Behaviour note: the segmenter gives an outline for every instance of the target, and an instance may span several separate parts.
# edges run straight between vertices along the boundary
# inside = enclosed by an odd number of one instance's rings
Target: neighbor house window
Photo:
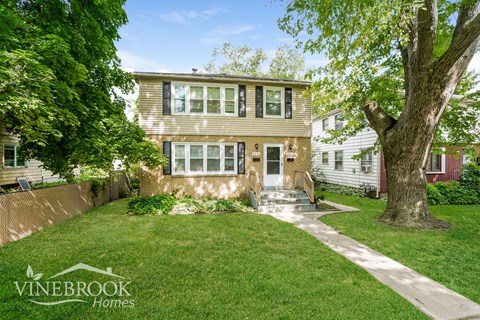
[[[442,170],[442,155],[440,154],[435,154],[431,153],[428,160],[426,170],[428,172],[441,172]]]
[[[204,174],[229,174],[236,173],[237,156],[236,148],[236,144],[222,143],[172,143],[173,153],[173,174],[187,175]]]
[[[328,118],[324,118],[326,119],[322,119],[322,130],[325,131],[329,129],[329,127]]]
[[[335,115],[335,130],[342,130],[344,126],[343,123],[343,121],[341,119],[341,115]]]
[[[322,152],[322,165],[328,165],[328,152]]]
[[[264,97],[265,95],[264,104],[264,116],[266,117],[270,116],[275,117],[283,117],[284,107],[283,108],[284,102],[284,89],[280,88],[264,88]]]
[[[181,84],[177,83],[172,86],[172,98],[174,102],[174,114],[198,114],[221,115],[232,115],[236,114],[237,106],[237,87],[233,86],[216,84]]]
[[[366,152],[362,150],[360,151],[364,152],[362,156],[360,161],[361,167],[361,172],[368,173],[369,173],[372,171],[373,159],[373,153],[371,150]]]
[[[16,145],[4,145],[4,167],[17,168],[26,167],[26,161],[20,157]]]
[[[335,151],[335,170],[343,170],[343,151]]]

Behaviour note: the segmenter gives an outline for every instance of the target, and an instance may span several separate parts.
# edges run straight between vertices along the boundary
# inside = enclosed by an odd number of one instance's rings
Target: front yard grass
[[[394,228],[378,223],[377,218],[384,212],[386,201],[368,199],[321,192],[325,195],[327,200],[359,208],[360,212],[337,214],[321,217],[320,220],[346,235],[374,249],[430,278],[475,301],[480,304],[480,205],[463,205],[431,206],[431,211],[436,217],[450,222],[451,226],[450,231],[422,231],[399,228]]]
[[[250,213],[161,216],[125,216],[127,200],[119,200],[0,248],[0,318],[5,319],[426,319],[426,317],[406,301],[362,270],[328,248],[303,231],[269,216]],[[69,303],[52,306],[34,305],[26,295],[19,297],[13,281],[27,281],[26,271],[29,264],[36,273],[44,273],[42,280],[79,263],[84,263],[104,270],[112,266],[113,272],[130,280],[129,291],[135,306],[123,308],[94,308],[91,303]],[[105,276],[81,270],[69,274],[71,281],[109,281]]]

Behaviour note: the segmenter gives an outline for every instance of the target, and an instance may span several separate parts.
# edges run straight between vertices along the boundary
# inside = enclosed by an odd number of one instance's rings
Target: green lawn
[[[407,302],[362,270],[335,253],[306,233],[286,223],[278,221],[269,216],[249,213],[173,216],[125,216],[126,200],[120,200],[8,245],[0,249],[0,318],[5,319],[310,319],[427,319]],[[70,303],[52,306],[35,305],[25,296],[19,297],[13,281],[27,281],[26,270],[29,264],[35,273],[45,273],[41,281],[80,262],[102,269],[112,267],[114,273],[128,278],[133,307],[119,308],[94,308],[91,303]],[[110,277],[79,270],[58,279],[74,281],[109,281]]]
[[[351,237],[368,246],[441,283],[480,304],[480,205],[466,205],[432,206],[431,210],[436,217],[450,222],[452,228],[448,231],[421,231],[398,228],[392,228],[379,223],[377,219],[383,211],[387,202],[371,199],[345,196],[323,192],[327,200],[359,208],[361,212],[330,215],[322,217],[320,220],[346,235]]]

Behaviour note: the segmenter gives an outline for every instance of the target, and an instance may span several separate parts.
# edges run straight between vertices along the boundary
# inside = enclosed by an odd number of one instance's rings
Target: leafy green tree
[[[260,77],[268,77],[280,79],[294,79],[299,80],[303,79],[305,72],[305,64],[303,56],[297,51],[287,45],[277,48],[273,57],[270,61],[268,71],[263,72],[263,65],[269,61],[267,54],[260,48],[254,50],[246,45],[235,47],[229,42],[225,42],[221,48],[215,48],[212,54],[212,59],[203,68],[210,73],[223,73],[232,75],[236,75]],[[219,58],[222,62],[219,66],[217,62]]]
[[[269,77],[279,79],[291,79],[300,80],[304,79],[305,73],[305,60],[303,56],[296,50],[288,45],[284,45],[276,49],[274,57],[270,60],[269,69],[267,75]]]
[[[451,98],[478,46],[480,35],[480,4],[478,0],[361,0],[332,1],[312,0],[294,0],[288,3],[285,16],[279,19],[279,27],[296,38],[297,44],[312,53],[323,53],[329,60],[328,65],[313,70],[309,76],[317,78],[311,89],[315,99],[315,105],[322,106],[321,114],[339,108],[347,122],[345,132],[352,134],[369,124],[377,132],[385,160],[388,184],[388,205],[380,221],[400,226],[427,228],[445,228],[449,225],[434,218],[430,213],[426,199],[426,164],[440,121],[446,112],[469,112],[474,106],[461,108],[447,107]]]
[[[127,165],[142,160],[151,168],[164,164],[164,158],[155,143],[145,140],[145,133],[135,124],[129,122],[124,114],[125,102],[113,88],[117,87],[125,94],[133,89],[133,80],[131,75],[121,70],[114,42],[119,39],[118,28],[127,22],[127,16],[123,9],[124,0],[98,1],[64,0],[5,0],[0,3],[0,124],[9,132],[19,136],[21,149],[26,158],[41,160],[46,168],[66,178],[72,178],[72,169],[79,165],[90,165],[109,170],[114,159],[124,160]]]

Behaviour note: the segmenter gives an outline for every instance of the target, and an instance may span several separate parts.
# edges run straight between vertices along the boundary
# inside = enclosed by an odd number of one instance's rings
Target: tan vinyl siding
[[[52,176],[51,172],[41,168],[42,162],[35,160],[29,160],[27,164],[28,168],[12,168],[4,167],[4,145],[16,145],[18,142],[18,138],[14,136],[9,134],[4,130],[0,127],[0,185],[4,185],[13,184],[17,183],[16,178],[22,176],[26,176],[29,181],[35,183],[46,181],[54,181],[59,180],[58,176]]]
[[[140,124],[148,135],[220,135],[243,136],[278,136],[311,137],[311,101],[302,96],[305,86],[283,84],[276,85],[283,88],[290,86],[293,90],[293,119],[265,118],[255,118],[255,86],[263,83],[254,84],[250,83],[246,84],[247,93],[246,98],[247,109],[246,117],[230,116],[190,115],[176,115],[164,116],[162,112],[163,96],[162,79],[149,79],[141,78],[140,83]],[[238,85],[244,83],[222,82]],[[195,83],[193,80],[187,83]],[[269,84],[264,86],[273,86]]]

